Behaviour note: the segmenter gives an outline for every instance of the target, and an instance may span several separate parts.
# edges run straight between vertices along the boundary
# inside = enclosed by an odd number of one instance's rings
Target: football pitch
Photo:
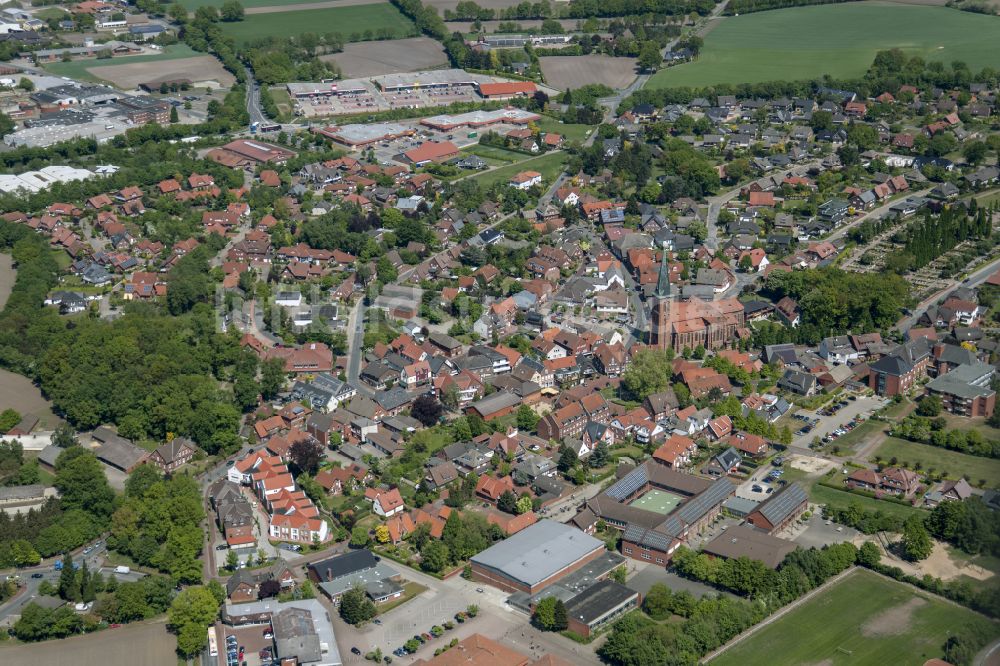
[[[632,502],[630,506],[663,515],[667,515],[675,509],[682,500],[680,496],[660,490],[652,489]]]
[[[861,77],[871,65],[878,51],[899,47],[906,55],[942,62],[963,61],[976,73],[985,66],[1000,67],[1000,18],[941,7],[869,2],[857,2],[783,9],[723,18],[707,36],[700,54],[695,61],[660,70],[648,82],[647,87],[657,88],[802,80],[817,78],[827,74],[837,78]]]
[[[983,616],[907,585],[864,570],[858,570],[711,661],[712,666],[774,666],[778,664],[822,664],[830,666],[864,664],[921,664],[929,659],[942,657],[942,645],[959,627],[984,636],[997,636],[997,627]]]

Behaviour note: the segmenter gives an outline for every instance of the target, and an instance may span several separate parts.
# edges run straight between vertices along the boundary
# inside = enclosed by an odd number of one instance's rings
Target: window
[[[632,549],[629,547],[625,547],[624,549],[624,553],[627,555],[631,555],[632,553]]]
[[[642,559],[649,560],[651,559],[649,553],[645,552],[641,554],[642,558]]]
[[[663,559],[658,557],[656,560],[657,564],[663,565],[664,564],[664,560]]]

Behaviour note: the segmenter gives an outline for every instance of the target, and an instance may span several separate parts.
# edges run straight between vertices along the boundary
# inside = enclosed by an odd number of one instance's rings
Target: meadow
[[[414,30],[414,24],[389,3],[372,4],[261,14],[247,14],[243,21],[220,24],[224,32],[243,43],[262,37],[280,37],[308,32],[317,33],[340,33],[345,41],[361,41],[367,31],[375,35],[382,29],[392,30],[396,38],[411,36]]]
[[[921,465],[922,471],[926,472],[932,468],[938,473],[946,472],[946,477],[956,479],[966,475],[973,484],[978,484],[980,479],[985,479],[989,488],[1000,485],[1000,460],[978,457],[959,452],[891,437],[878,447],[876,453],[885,461],[890,461],[894,456],[901,464],[905,462],[911,470],[918,461]]]
[[[840,665],[845,664],[920,664],[931,658],[941,658],[944,641],[959,627],[989,635],[996,634],[995,626],[982,616],[906,585],[864,570],[858,570],[711,661],[714,666],[770,666],[775,663]]]
[[[498,182],[506,182],[515,175],[523,171],[536,171],[542,174],[543,180],[543,185],[547,186],[561,173],[564,167],[567,155],[562,152],[551,152],[544,155],[526,160],[477,175],[472,177],[485,189]]]
[[[707,36],[701,53],[695,61],[660,70],[648,82],[647,87],[705,86],[723,83],[750,83],[778,80],[806,80],[828,75],[838,78],[859,77],[870,67],[878,51],[897,47],[909,55],[949,63],[956,60],[965,61],[974,71],[987,66],[1000,66],[1000,18],[955,10],[944,7],[865,2],[791,8],[723,18]]]

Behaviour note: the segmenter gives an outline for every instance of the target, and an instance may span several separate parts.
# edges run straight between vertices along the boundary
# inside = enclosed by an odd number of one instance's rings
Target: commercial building
[[[273,630],[275,647],[274,654],[275,658],[306,666],[342,666],[343,660],[340,655],[332,622],[329,614],[319,601],[314,599],[285,602],[270,600],[235,605],[227,602],[223,610],[222,619],[227,625],[238,626],[271,622]]]
[[[295,152],[273,144],[243,139],[238,139],[208,153],[209,158],[221,164],[232,167],[251,167],[263,164],[282,164],[295,155]]]
[[[338,143],[354,148],[362,148],[369,145],[381,142],[388,141],[415,134],[416,130],[410,126],[394,123],[375,123],[371,124],[351,124],[340,126],[330,126],[316,132]]]
[[[639,593],[612,580],[602,580],[575,597],[566,606],[569,630],[586,637],[599,630],[640,605],[641,597]]]
[[[458,147],[453,143],[449,141],[438,142],[428,141],[415,148],[407,151],[403,155],[405,159],[417,166],[421,166],[433,162],[443,162],[459,156],[460,152]]]
[[[530,95],[534,94],[537,90],[535,83],[528,81],[509,81],[511,82],[487,83],[479,83],[477,87],[480,95],[486,99],[510,99],[516,97]]]
[[[522,109],[514,108],[491,110],[478,110],[460,114],[445,114],[421,119],[420,124],[443,131],[450,131],[461,127],[476,128],[481,128],[496,124],[527,125],[528,123],[541,119],[539,115]]]
[[[342,594],[356,586],[361,586],[375,602],[380,603],[397,598],[402,595],[401,576],[393,567],[378,559],[368,550],[358,550],[307,565],[308,576],[332,602],[338,603]]]
[[[597,558],[606,550],[603,542],[568,525],[549,520],[542,520],[472,557],[471,566],[473,579],[509,592],[523,592],[534,594],[580,568],[588,562]]]
[[[403,73],[395,73],[372,77],[371,81],[382,91],[386,93],[399,93],[420,90],[446,89],[453,87],[475,87],[483,77],[470,74],[462,69],[446,69]]]

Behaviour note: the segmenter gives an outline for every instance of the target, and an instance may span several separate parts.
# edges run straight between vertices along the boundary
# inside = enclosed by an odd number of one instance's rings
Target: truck
[[[252,122],[250,125],[250,130],[251,134],[256,134],[261,123],[257,122]]]
[[[130,567],[121,565],[115,567],[114,573],[119,574],[130,574]]]

